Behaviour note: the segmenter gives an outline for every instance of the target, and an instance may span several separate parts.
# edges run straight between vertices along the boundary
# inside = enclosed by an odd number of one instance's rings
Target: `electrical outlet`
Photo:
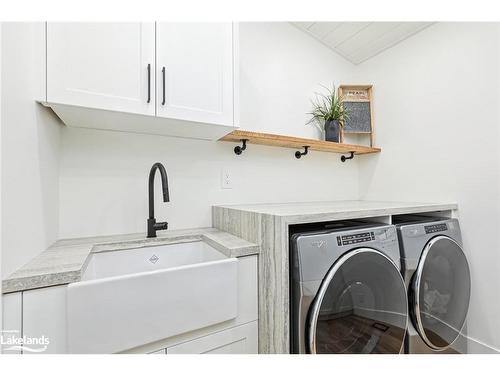
[[[223,169],[221,175],[221,185],[222,189],[232,189],[232,177],[231,173],[229,169]]]

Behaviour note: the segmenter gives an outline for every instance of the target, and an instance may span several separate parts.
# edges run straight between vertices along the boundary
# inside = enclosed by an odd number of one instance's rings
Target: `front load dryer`
[[[290,243],[291,353],[362,353],[398,353],[402,352],[408,317],[408,304],[405,284],[400,272],[400,256],[395,226],[389,225],[358,224],[351,222],[336,223],[317,228],[291,229]]]
[[[392,219],[397,228],[401,252],[402,270],[409,296],[409,310],[411,318],[405,343],[405,352],[412,354],[421,353],[425,354],[436,353],[467,353],[466,330],[466,320],[469,304],[471,287],[470,272],[467,260],[462,248],[461,234],[458,220],[428,217],[413,215],[403,215]]]

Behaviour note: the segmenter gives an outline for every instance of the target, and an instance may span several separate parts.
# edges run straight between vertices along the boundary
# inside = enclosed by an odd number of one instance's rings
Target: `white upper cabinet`
[[[150,115],[155,115],[155,43],[155,23],[56,23],[48,22],[47,27],[47,102],[108,110]]]
[[[162,117],[173,118],[190,121],[212,123],[224,125],[233,125],[234,83],[233,79],[235,66],[234,62],[233,33],[233,23],[183,23],[161,22],[156,25],[157,104],[157,115]]]
[[[204,139],[218,139],[234,130],[238,121],[238,26],[231,23],[57,23],[48,22],[47,27],[47,92],[46,105],[52,108],[66,125],[71,126]]]

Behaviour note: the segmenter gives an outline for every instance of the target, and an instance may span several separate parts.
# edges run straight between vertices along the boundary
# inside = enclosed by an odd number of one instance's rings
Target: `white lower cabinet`
[[[182,353],[230,353],[249,354],[258,352],[258,305],[257,256],[248,256],[239,258],[238,267],[238,315],[233,319],[200,329],[183,333],[179,335],[137,347],[129,348],[121,353],[129,353],[173,354]],[[16,348],[7,349],[5,344],[2,349],[4,353],[43,354],[57,354],[68,353],[67,336],[67,285],[62,285],[3,295],[3,329],[12,331],[8,334],[15,338],[25,337],[33,341]]]
[[[53,287],[24,291],[23,294],[23,335],[38,341],[33,345],[26,345],[23,349],[23,354],[36,354],[41,353],[52,354],[65,353],[67,348],[66,343],[66,286],[57,286]]]
[[[257,320],[243,325],[218,332],[196,339],[166,348],[166,354],[252,354],[258,354]]]
[[[13,293],[4,295],[2,301],[2,330],[1,334],[2,338],[1,353],[4,354],[22,354],[22,345],[18,345],[17,342],[22,338],[22,293]]]

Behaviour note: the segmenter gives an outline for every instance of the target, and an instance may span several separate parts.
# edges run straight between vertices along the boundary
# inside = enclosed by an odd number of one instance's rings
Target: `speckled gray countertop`
[[[308,202],[293,202],[287,203],[265,204],[223,205],[215,206],[215,210],[222,209],[280,217],[290,224],[297,223],[315,222],[381,216],[399,214],[416,213],[433,211],[454,210],[458,209],[457,203],[447,203],[402,202],[372,201],[355,200],[350,201]]]
[[[28,263],[2,281],[2,293],[9,293],[38,288],[66,284],[80,281],[81,276],[84,271],[91,254],[97,252],[132,249],[176,243],[199,241],[203,241],[228,257],[236,257],[259,254],[259,246],[228,233],[214,228],[193,229],[159,232],[157,238],[146,238],[144,233],[136,234],[94,237],[59,240]]]

